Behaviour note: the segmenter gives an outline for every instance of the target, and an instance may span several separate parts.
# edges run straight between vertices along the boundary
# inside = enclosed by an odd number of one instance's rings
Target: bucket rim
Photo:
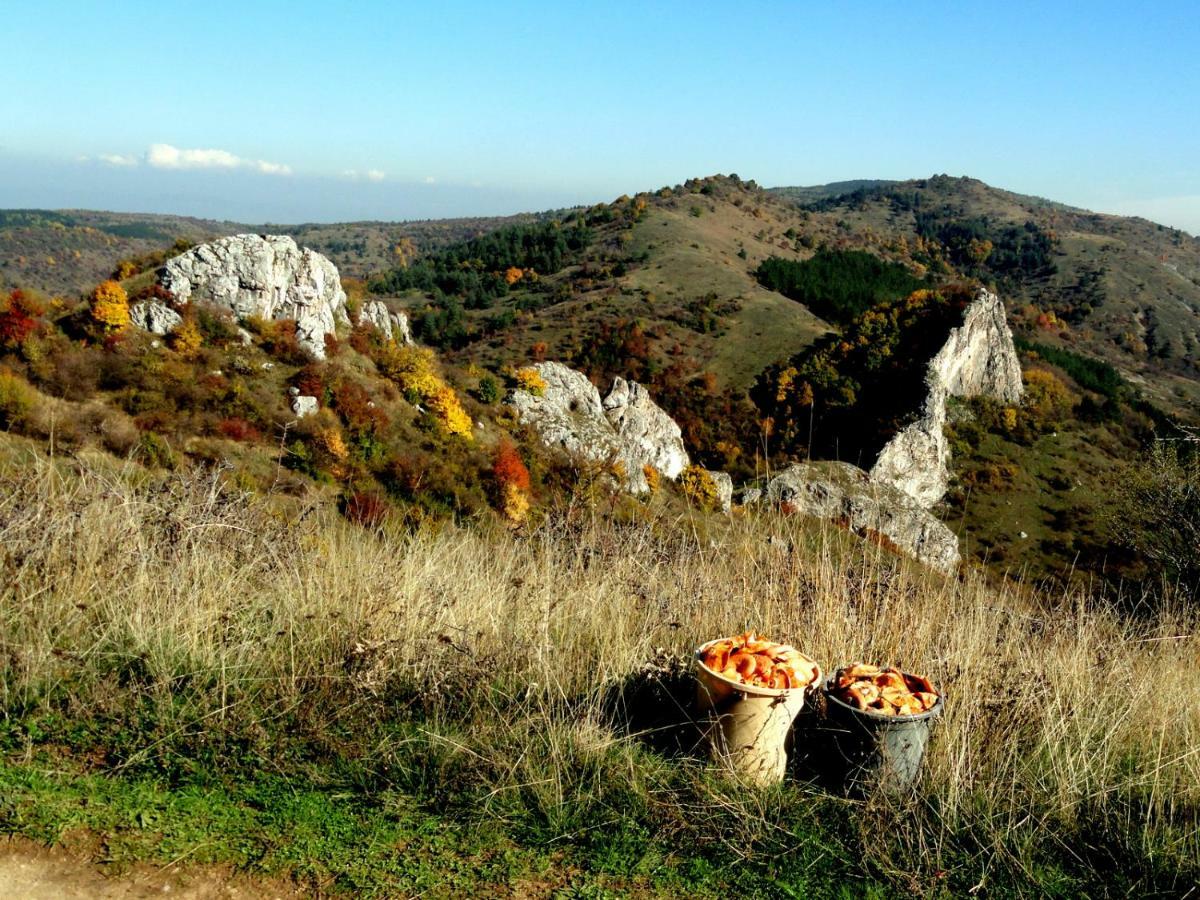
[[[868,710],[862,710],[836,696],[832,689],[833,680],[835,676],[831,675],[825,679],[822,685],[822,693],[828,703],[832,703],[841,708],[867,719],[884,722],[899,723],[922,722],[940,715],[944,706],[944,698],[940,690],[934,685],[937,696],[937,702],[928,710],[921,713],[902,715],[894,715]]]
[[[694,650],[693,659],[695,664],[706,676],[735,690],[755,696],[780,697],[815,691],[824,683],[825,676],[819,664],[813,659],[813,663],[816,668],[816,674],[813,680],[807,685],[791,688],[767,688],[729,679],[707,666],[702,660],[703,652],[711,645],[728,638],[719,636],[700,645]],[[812,659],[808,654],[804,654],[808,659]]]

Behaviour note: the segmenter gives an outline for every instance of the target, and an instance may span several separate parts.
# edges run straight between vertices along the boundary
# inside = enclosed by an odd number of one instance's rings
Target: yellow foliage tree
[[[202,334],[193,316],[187,316],[181,324],[171,333],[170,342],[172,349],[184,359],[194,359],[202,347]]]
[[[407,394],[415,395],[415,399],[427,405],[434,416],[447,432],[468,438],[472,437],[472,422],[453,389],[436,373],[433,354],[428,348],[395,345],[378,360],[379,368]]]
[[[441,383],[426,399],[431,411],[447,432],[468,438],[472,438],[472,422],[470,417],[462,406],[454,390],[448,385]]]
[[[120,284],[112,280],[106,280],[98,285],[93,291],[90,302],[90,310],[93,321],[106,333],[116,333],[124,330],[130,326],[130,314],[127,294]]]

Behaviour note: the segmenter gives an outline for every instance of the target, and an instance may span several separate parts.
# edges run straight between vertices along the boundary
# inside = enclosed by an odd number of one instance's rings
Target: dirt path
[[[21,839],[0,839],[0,900],[139,900],[164,896],[186,900],[225,900],[232,897],[241,900],[288,900],[303,896],[291,885],[246,877],[216,867],[168,867],[136,866],[118,875],[107,874],[100,866],[58,848],[47,849]]]

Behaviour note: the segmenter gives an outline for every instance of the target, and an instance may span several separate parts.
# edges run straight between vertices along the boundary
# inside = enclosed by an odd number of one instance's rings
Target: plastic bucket
[[[943,699],[940,693],[934,707],[923,713],[904,716],[892,716],[872,711],[861,710],[837,697],[831,690],[833,678],[824,684],[826,712],[825,728],[834,754],[833,761],[847,791],[861,796],[879,789],[889,792],[910,791],[917,781],[923,757],[930,738],[933,721],[943,711]]]
[[[702,656],[713,640],[696,649],[694,661],[697,681],[697,708],[707,720],[706,736],[712,758],[727,766],[741,779],[753,784],[766,785],[782,782],[786,771],[791,725],[805,704],[807,692],[823,680],[819,669],[812,685],[800,688],[782,689],[764,688],[727,679],[704,665]]]

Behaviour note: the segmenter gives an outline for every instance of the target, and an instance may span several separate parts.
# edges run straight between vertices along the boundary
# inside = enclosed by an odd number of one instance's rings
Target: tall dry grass
[[[920,833],[913,846],[935,858],[955,835],[970,834],[977,847],[1022,865],[1019,847],[1047,842],[1075,854],[1074,835],[1122,836],[1124,854],[1173,865],[1200,857],[1200,642],[1196,614],[1168,608],[1131,618],[1080,595],[1043,596],[1016,584],[991,585],[978,573],[944,579],[838,531],[771,515],[613,524],[579,509],[529,534],[453,525],[365,533],[323,508],[281,507],[228,492],[218,476],[176,476],[162,482],[104,466],[67,467],[32,457],[0,467],[0,535],[5,579],[0,614],[0,703],[11,718],[56,705],[80,714],[119,707],[121,692],[134,692],[177,717],[156,742],[238,718],[239,711],[285,715],[316,695],[322,704],[420,718],[413,733],[443,754],[481,763],[498,796],[511,789],[551,806],[571,803],[580,756],[605,753],[633,784],[650,790],[637,741],[621,729],[611,713],[611,689],[713,637],[750,628],[794,642],[830,669],[856,659],[892,662],[935,679],[948,701],[927,761]],[[160,749],[150,741],[122,759],[131,766]],[[384,757],[398,748],[382,738],[369,751]]]

